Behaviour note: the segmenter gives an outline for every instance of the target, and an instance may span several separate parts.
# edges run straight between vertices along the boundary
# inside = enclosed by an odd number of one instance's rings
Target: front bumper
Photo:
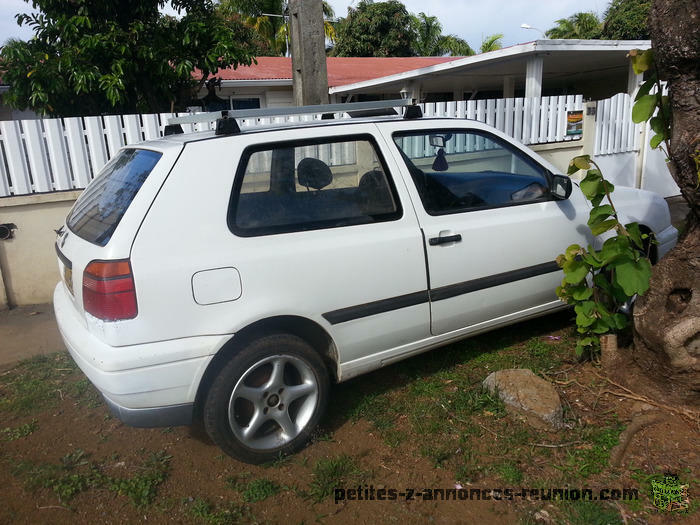
[[[59,283],[54,292],[54,308],[59,330],[67,349],[78,366],[104,397],[113,415],[131,426],[170,426],[191,423],[195,399],[202,376],[214,355],[230,336],[203,336],[119,347],[107,345],[89,331],[81,321],[79,312],[75,309],[63,283]]]
[[[672,226],[669,227],[655,234],[655,239],[658,243],[656,247],[658,258],[659,260],[671,250],[676,245],[678,237],[678,230]]]

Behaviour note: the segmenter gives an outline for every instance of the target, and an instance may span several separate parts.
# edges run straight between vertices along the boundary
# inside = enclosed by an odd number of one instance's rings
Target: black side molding
[[[555,272],[561,270],[555,261],[550,262],[493,275],[437,288],[430,291],[430,301],[438,301],[488,288],[522,280],[537,276]]]
[[[336,310],[329,312],[323,314],[323,317],[332,324],[336,324],[356,319],[424,303],[428,302],[429,299],[427,290],[418,292],[349,307]]]
[[[553,261],[476,279],[445,286],[430,290],[426,290],[336,310],[322,314],[325,319],[332,324],[336,324],[428,302],[438,301],[469,293],[542,275],[559,271],[560,267]]]

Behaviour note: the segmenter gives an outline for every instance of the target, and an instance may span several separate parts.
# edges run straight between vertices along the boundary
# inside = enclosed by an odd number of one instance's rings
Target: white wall
[[[80,191],[71,191],[4,198],[0,200],[0,223],[13,223],[17,226],[13,239],[0,241],[0,285],[4,285],[4,290],[0,294],[0,310],[9,306],[20,306],[50,302],[54,286],[60,280],[54,246],[56,235],[54,230],[61,226]]]

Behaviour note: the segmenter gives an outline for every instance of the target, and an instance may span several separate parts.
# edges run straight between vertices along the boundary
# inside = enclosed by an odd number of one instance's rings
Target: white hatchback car
[[[103,395],[113,414],[131,426],[185,425],[201,418],[210,437],[227,453],[246,462],[262,462],[305,446],[327,403],[330,385],[456,340],[565,307],[554,293],[563,276],[553,260],[572,243],[594,243],[586,223],[590,207],[578,187],[537,154],[487,125],[467,120],[376,116],[237,129],[235,119],[220,119],[217,132],[176,134],[122,149],[80,196],[59,233],[56,248],[63,280],[55,288],[54,303],[60,331],[74,360]],[[654,193],[617,187],[613,198],[623,220],[636,221],[657,239],[654,256],[661,257],[677,242],[666,202]]]

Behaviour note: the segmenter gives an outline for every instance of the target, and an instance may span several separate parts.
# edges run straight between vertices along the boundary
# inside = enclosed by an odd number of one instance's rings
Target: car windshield
[[[68,226],[75,234],[91,243],[103,246],[107,244],[126,211],[140,188],[163,154],[154,151],[141,149],[124,149],[102,169],[102,171],[83,193],[77,201],[67,221]]]

